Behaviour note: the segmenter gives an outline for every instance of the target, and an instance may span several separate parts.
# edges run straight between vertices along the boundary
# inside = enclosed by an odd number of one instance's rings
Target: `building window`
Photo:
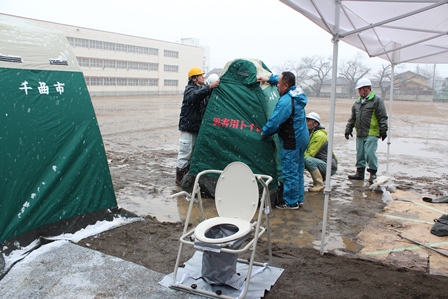
[[[164,82],[164,86],[178,86],[178,80],[173,80],[165,79]]]
[[[90,59],[90,66],[93,67],[103,68],[103,60],[101,59]]]
[[[128,78],[128,86],[138,86],[138,79],[136,78]]]
[[[116,78],[107,77],[105,78],[104,79],[104,85],[107,86],[115,86],[116,84]]]
[[[149,53],[147,54],[152,55],[158,56],[158,49],[154,48],[148,48]]]
[[[150,77],[148,85],[151,86],[158,86],[158,79],[151,79]]]
[[[116,65],[117,69],[127,69],[127,63],[128,65],[127,61],[119,61],[121,60],[117,61]]]
[[[117,82],[116,80],[118,86],[127,86],[127,78],[117,78]]]
[[[107,42],[103,42],[103,49],[106,50],[115,51],[115,43]]]
[[[115,69],[116,67],[116,61],[114,60],[104,60],[104,68],[110,68]]]
[[[83,47],[88,48],[89,46],[89,40],[85,39],[83,39],[75,38],[75,39],[74,43],[76,47]]]
[[[178,58],[178,51],[164,50],[164,57],[167,57]]]
[[[88,48],[89,46],[89,40],[85,39],[81,39],[81,46],[85,48]]]
[[[117,52],[118,51],[123,52],[127,52],[127,50],[128,46],[124,44],[116,44],[115,48]]]
[[[128,45],[128,52],[131,53],[139,53],[139,48],[138,46]]]
[[[159,49],[139,46],[100,41],[96,40],[83,39],[72,37],[67,37],[69,44],[73,47],[80,47],[96,49],[102,49],[112,51],[116,51],[134,53],[149,55],[153,55],[158,56],[159,52]],[[178,58],[178,51],[173,51],[165,50],[165,57],[171,57]]]
[[[139,62],[138,65],[139,70],[145,70],[149,71],[149,63],[145,63]]]
[[[77,57],[78,64],[82,67],[89,67],[89,60],[90,62],[89,58],[79,57]]]
[[[95,86],[102,86],[103,84],[103,78],[101,77],[90,77],[90,85]]]
[[[67,39],[71,47],[74,47],[75,45],[75,39],[71,37],[67,37]]]
[[[164,65],[164,71],[167,72],[174,72],[178,73],[178,66],[174,65]]]
[[[150,79],[140,78],[138,80],[138,85],[141,86],[148,86],[149,80]]]
[[[152,55],[158,55],[158,49],[145,47],[138,47],[138,52],[139,54]],[[137,53],[136,51],[135,53]]]
[[[104,59],[105,60],[100,59],[81,57],[76,57],[79,65],[82,67],[93,67],[115,69],[131,69],[149,71],[158,71],[158,64],[156,63],[137,62],[131,61],[116,60]],[[178,66],[170,65],[165,65],[165,71],[170,72],[178,72]]]
[[[149,49],[145,47],[140,47],[139,45],[138,49],[138,53],[140,54],[144,54],[149,55]]]
[[[139,63],[137,62],[129,61],[128,63],[128,67],[129,69],[133,69],[138,70],[139,68]]]
[[[90,48],[97,49],[103,49],[103,42],[101,41],[94,40],[90,40]]]

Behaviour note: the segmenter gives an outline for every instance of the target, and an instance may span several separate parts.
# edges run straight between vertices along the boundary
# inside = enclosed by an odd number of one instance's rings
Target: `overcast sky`
[[[297,61],[306,56],[331,56],[333,49],[331,35],[294,10],[277,0],[128,0],[124,1],[104,0],[79,0],[72,2],[49,0],[2,0],[0,11],[3,13],[59,23],[144,37],[179,43],[181,38],[198,38],[201,45],[210,47],[211,57],[211,68],[222,68],[227,62],[236,58],[260,58],[268,67],[273,68],[291,60]],[[339,64],[361,52],[364,63],[375,70],[388,63],[380,58],[370,58],[364,53],[341,41],[339,48]],[[440,66],[439,71],[448,70],[447,66]]]

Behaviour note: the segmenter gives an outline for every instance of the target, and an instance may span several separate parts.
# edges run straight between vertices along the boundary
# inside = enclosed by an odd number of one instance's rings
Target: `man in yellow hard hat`
[[[208,100],[212,90],[220,85],[218,80],[208,85],[205,84],[204,72],[198,67],[192,67],[188,73],[188,82],[184,92],[180,115],[179,121],[180,139],[180,144],[176,168],[176,184],[181,185],[182,177],[188,172],[194,147]]]

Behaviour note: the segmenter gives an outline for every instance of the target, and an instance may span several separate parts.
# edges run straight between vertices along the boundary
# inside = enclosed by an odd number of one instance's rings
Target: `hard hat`
[[[307,119],[311,119],[317,121],[320,125],[320,116],[316,113],[314,112],[312,112],[307,115],[306,116]]]
[[[213,73],[214,74],[210,74],[207,78],[207,82],[210,84],[214,83],[215,81],[219,80],[219,76],[218,75]]]
[[[194,67],[190,69],[188,73],[188,78],[190,78],[197,75],[202,75],[205,73],[198,67]]]
[[[371,86],[372,85],[370,80],[366,78],[362,78],[360,79],[359,79],[356,85],[355,89],[359,89],[359,88],[367,86]]]

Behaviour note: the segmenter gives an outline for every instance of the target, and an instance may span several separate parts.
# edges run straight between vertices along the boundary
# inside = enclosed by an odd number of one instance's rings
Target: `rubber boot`
[[[373,182],[377,177],[376,172],[377,174],[377,170],[368,169],[366,170],[370,173],[369,182],[371,184],[373,184]]]
[[[176,168],[176,185],[181,186],[181,183],[183,178],[185,174],[188,170],[187,168],[182,169],[178,168]]]
[[[365,170],[364,168],[358,168],[356,173],[353,175],[349,175],[348,178],[354,180],[364,180],[364,176]]]
[[[313,171],[310,171],[311,176],[313,180],[313,187],[309,188],[308,191],[311,192],[320,192],[324,190],[323,178],[319,170],[317,169]]]

